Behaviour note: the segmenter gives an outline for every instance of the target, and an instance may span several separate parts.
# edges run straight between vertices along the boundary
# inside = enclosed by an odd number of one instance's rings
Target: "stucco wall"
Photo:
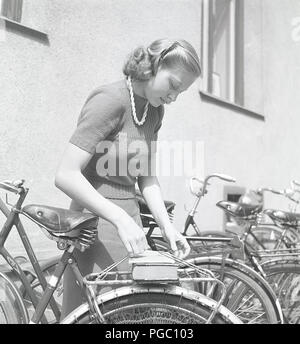
[[[130,50],[139,44],[146,44],[159,37],[181,37],[190,41],[200,54],[201,38],[201,1],[195,0],[91,0],[83,2],[79,0],[41,0],[37,14],[27,6],[26,15],[32,17],[33,25],[48,33],[49,45],[41,43],[13,32],[7,32],[5,42],[0,42],[1,98],[0,155],[1,179],[26,178],[31,189],[27,201],[67,207],[70,199],[54,187],[53,179],[56,167],[67,141],[74,129],[80,109],[88,93],[97,85],[120,78],[123,61]],[[160,132],[160,140],[188,140],[204,142],[203,173],[222,172],[236,177],[239,185],[250,187],[265,186],[286,187],[291,178],[300,178],[300,163],[297,159],[300,100],[298,96],[299,82],[300,43],[293,41],[291,33],[291,19],[300,15],[299,1],[295,0],[272,0],[263,0],[262,64],[265,122],[226,108],[219,105],[202,101],[199,94],[200,81],[196,83],[173,104],[167,107],[163,126]],[[175,223],[181,229],[186,213],[185,207],[192,206],[193,199],[187,187],[188,177],[161,177],[164,197],[177,203]],[[213,205],[223,197],[223,182],[213,182],[207,195],[200,206],[197,216],[201,228],[222,230],[223,214]],[[286,203],[278,198],[267,196],[267,204],[285,207]]]
[[[43,29],[49,36],[49,46],[14,32],[6,32],[6,42],[1,42],[1,105],[3,118],[1,127],[2,137],[1,154],[2,178],[25,177],[32,188],[30,194],[35,201],[66,205],[67,199],[53,187],[54,172],[59,158],[69,137],[75,128],[80,109],[88,93],[96,86],[122,77],[121,69],[126,56],[136,45],[149,43],[158,37],[186,37],[199,49],[200,5],[194,1],[110,1],[89,0],[84,3],[80,1],[44,1],[44,15],[30,21],[26,16],[35,16],[34,8],[27,6],[23,15],[24,23],[33,23],[33,27]],[[196,19],[189,22],[191,17]]]
[[[294,178],[299,179],[300,171],[300,164],[297,158],[299,143],[299,108],[300,102],[298,94],[299,87],[300,47],[300,42],[293,38],[292,30],[296,28],[291,25],[293,18],[300,17],[300,3],[296,0],[283,1],[277,0],[264,0],[262,8],[262,63],[263,107],[265,122],[248,117],[237,112],[225,110],[220,107],[201,103],[199,119],[206,124],[199,123],[200,136],[204,138],[205,144],[206,173],[215,170],[222,170],[236,177],[239,185],[250,187],[268,186],[276,188],[283,188],[288,187],[289,181]],[[220,219],[213,207],[207,207],[222,197],[220,187],[210,187],[215,190],[209,194],[203,206],[202,226],[211,228],[214,222],[218,228]],[[265,194],[265,206],[288,209],[288,202],[281,197]]]

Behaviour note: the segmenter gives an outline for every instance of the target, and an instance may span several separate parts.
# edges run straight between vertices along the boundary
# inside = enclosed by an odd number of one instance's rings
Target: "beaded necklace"
[[[132,111],[132,115],[135,123],[139,126],[143,125],[146,119],[148,110],[149,103],[148,100],[145,106],[143,115],[140,121],[138,119],[136,113],[135,103],[134,99],[132,85],[131,79],[130,75],[127,79],[127,85],[129,90],[130,96],[131,105]]]

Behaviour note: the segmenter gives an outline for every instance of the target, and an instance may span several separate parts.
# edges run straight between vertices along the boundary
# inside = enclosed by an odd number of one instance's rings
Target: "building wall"
[[[221,172],[234,176],[237,180],[237,185],[253,188],[268,186],[276,188],[287,188],[291,179],[300,179],[299,162],[296,158],[299,144],[299,99],[298,95],[299,83],[299,67],[300,41],[295,33],[296,27],[291,25],[300,15],[300,1],[289,0],[288,4],[279,0],[262,0],[262,7],[261,59],[262,67],[262,81],[263,99],[262,110],[265,117],[264,121],[246,115],[238,111],[234,111],[215,104],[196,100],[200,112],[191,112],[190,119],[183,123],[179,121],[180,113],[184,111],[185,104],[180,103],[170,109],[170,116],[166,117],[162,135],[171,135],[168,130],[167,122],[172,122],[172,137],[179,137],[191,135],[195,140],[204,140],[204,170],[206,175],[212,172]],[[223,222],[221,211],[213,205],[223,197],[223,182],[215,181],[210,187],[209,192],[200,205],[197,217],[200,228],[210,230],[222,228]],[[183,185],[182,180],[177,182],[167,179],[165,182],[167,194],[177,201],[178,205],[177,212],[186,213],[184,207],[190,208],[193,202],[186,188],[180,189],[179,185]],[[288,209],[288,202],[281,197],[270,194],[265,194],[265,203],[267,207],[279,207],[283,209]],[[191,91],[189,95],[190,99],[196,99],[196,94]],[[178,216],[179,220],[183,225],[183,216]],[[172,118],[178,118],[174,123]]]
[[[5,41],[0,43],[1,94],[0,98],[1,136],[0,155],[1,179],[26,178],[30,189],[27,201],[65,207],[69,206],[69,198],[54,187],[54,176],[56,167],[70,136],[75,128],[80,109],[88,93],[96,86],[120,78],[123,62],[129,51],[139,44],[147,44],[159,37],[182,37],[191,42],[199,53],[201,45],[201,0],[89,0],[84,2],[80,0],[38,0],[38,12],[25,0],[24,22],[47,33],[50,41],[46,44],[15,32],[7,32]],[[180,140],[196,142],[201,141],[204,145],[202,170],[198,174],[217,172],[233,175],[237,180],[237,185],[249,187],[269,186],[280,188],[286,187],[291,178],[300,179],[299,164],[296,154],[300,139],[298,134],[300,101],[297,93],[300,85],[300,43],[292,35],[292,19],[300,15],[300,6],[298,0],[262,0],[262,51],[263,107],[264,121],[252,117],[245,114],[202,99],[199,94],[200,80],[178,98],[177,102],[167,107],[163,126],[160,132],[160,139],[165,141]],[[194,201],[188,189],[188,176],[162,177],[161,181],[164,197],[177,203],[175,221],[178,228],[182,227],[187,210]],[[222,229],[223,213],[214,206],[216,202],[223,198],[223,182],[212,181],[208,194],[200,205],[197,218],[202,229]],[[278,198],[266,196],[267,205],[287,207],[286,202]]]

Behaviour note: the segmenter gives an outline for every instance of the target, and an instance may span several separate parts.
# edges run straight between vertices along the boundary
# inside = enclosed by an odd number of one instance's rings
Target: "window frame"
[[[229,9],[230,17],[229,32],[230,38],[229,40],[230,44],[229,49],[230,53],[229,72],[229,97],[227,98],[215,95],[212,91],[212,82],[213,44],[211,44],[212,40],[212,31],[210,28],[210,22],[212,19],[212,0],[202,0],[201,46],[202,68],[202,78],[199,90],[202,100],[213,102],[224,107],[238,111],[258,119],[264,120],[265,118],[263,114],[257,111],[252,110],[248,107],[240,104],[243,104],[244,100],[243,66],[241,61],[243,61],[243,49],[238,49],[238,42],[241,42],[240,45],[244,44],[242,39],[243,35],[243,29],[237,20],[237,17],[243,13],[243,3],[237,0],[230,0]]]
[[[0,13],[1,17],[7,18],[9,20],[16,22],[21,23],[22,19],[23,5],[23,0],[0,0]],[[6,12],[6,14],[4,10],[8,11]],[[5,7],[6,4],[6,9]]]
[[[48,34],[40,30],[31,27],[22,23],[22,12],[18,22],[17,21],[2,14],[2,9],[3,1],[11,1],[9,0],[0,0],[0,28],[3,32],[1,33],[0,42],[6,41],[7,37],[6,32],[9,31],[14,32],[23,36],[31,38],[40,42],[43,44],[49,45]],[[10,0],[13,1],[18,1],[23,10],[23,0]]]

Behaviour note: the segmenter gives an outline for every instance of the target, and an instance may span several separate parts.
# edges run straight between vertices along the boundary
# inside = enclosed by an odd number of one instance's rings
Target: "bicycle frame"
[[[273,224],[269,224],[267,225],[263,225],[264,228],[268,228],[271,232],[274,227],[282,230],[279,237],[276,242],[273,251],[276,250],[280,250],[280,246],[283,242],[286,246],[290,245],[286,242],[286,237],[287,233],[291,233],[295,236],[299,236],[297,234],[292,228],[288,227],[282,227],[279,225]],[[246,241],[249,236],[253,238],[258,245],[260,246],[263,251],[268,251],[267,247],[265,247],[262,241],[254,234],[252,230],[254,227],[258,228],[257,224],[256,226],[251,224],[248,228],[242,235],[242,237],[247,245],[254,250],[252,246]]]
[[[36,308],[39,302],[27,277],[21,266],[10,254],[4,247],[5,243],[14,225],[16,227],[20,238],[27,253],[30,261],[43,290],[46,290],[47,282],[43,273],[40,265],[34,252],[24,228],[19,218],[19,214],[22,213],[21,208],[22,204],[24,201],[28,192],[28,189],[24,188],[24,192],[20,194],[17,202],[10,211],[0,197],[0,203],[3,209],[5,209],[5,215],[7,218],[0,232],[0,254],[6,261],[19,278],[34,306]],[[57,304],[54,298],[51,296],[50,306],[57,320],[60,318],[60,312]],[[41,320],[42,323],[48,323],[44,315]]]
[[[190,186],[191,191],[196,197],[194,204],[187,217],[185,222],[184,229],[182,234],[187,238],[187,232],[190,226],[192,226],[197,235],[200,236],[202,235],[201,231],[197,225],[194,220],[194,216],[196,213],[197,208],[201,199],[207,192],[208,180],[213,177],[218,177],[221,179],[228,181],[232,181],[232,177],[216,174],[208,176],[203,183],[196,178],[195,177],[191,179]],[[253,190],[259,195],[261,195],[266,191],[285,196],[286,197],[297,205],[300,203],[294,196],[295,193],[300,193],[300,191],[294,188],[293,186],[292,190],[288,189],[282,190],[277,190],[270,188],[261,188],[257,190]],[[249,236],[253,238],[262,249],[266,251],[266,248],[263,244],[261,240],[255,235],[251,229],[253,228],[252,222],[245,231],[242,237],[245,246],[248,245],[247,238]],[[273,224],[265,224],[265,226],[275,226],[283,230],[276,244],[275,249],[278,249],[280,245],[284,241],[286,233],[290,232],[294,235],[294,229],[289,227],[282,227],[275,223]],[[197,192],[193,192],[192,181],[197,180],[203,184],[202,188]],[[215,241],[221,241],[225,242],[224,238],[220,238],[216,236],[216,233],[214,233],[214,237]],[[255,220],[258,220],[260,214],[257,214]],[[293,181],[294,184],[297,185],[297,181]],[[248,248],[246,254],[250,254]]]
[[[261,266],[256,258],[262,258],[269,257],[275,254],[275,250],[267,250],[263,244],[251,230],[254,225],[252,222],[248,222],[248,227],[243,234],[240,239],[244,244],[243,248],[246,256],[250,262],[253,268],[258,272],[265,278],[266,276]],[[205,241],[203,237],[201,237],[201,231],[197,225],[194,220],[194,216],[198,205],[200,200],[203,195],[197,195],[197,199],[194,204],[186,219],[184,228],[183,233],[190,244],[194,241],[202,242],[208,241],[215,242],[230,242],[230,239],[215,236],[215,232],[211,238],[205,238]],[[261,246],[266,254],[264,255],[260,253],[254,253],[249,249],[247,239],[248,235],[249,236],[253,237],[257,243]],[[187,236],[187,231],[191,225],[195,231],[198,236]],[[285,256],[298,255],[300,252],[286,253],[286,250],[281,250],[281,256]],[[288,229],[284,229],[277,244],[277,248],[284,238],[285,234]],[[278,255],[278,248],[276,251]]]
[[[53,294],[57,287],[63,275],[67,265],[70,265],[72,271],[75,277],[75,278],[82,290],[84,289],[83,277],[80,271],[77,263],[73,255],[74,246],[70,246],[67,250],[65,250],[56,267],[54,272],[49,281],[45,289],[42,297],[40,301],[35,309],[35,313],[30,321],[31,324],[38,323],[42,318],[46,308],[50,302],[52,298]],[[83,292],[83,296],[88,300],[85,294]]]
[[[190,185],[191,190],[197,197],[193,206],[186,219],[183,231],[182,233],[189,242],[190,244],[195,241],[201,241],[204,245],[208,242],[221,242],[228,243],[232,242],[232,238],[224,237],[220,236],[219,238],[215,236],[212,238],[201,236],[202,234],[199,228],[194,220],[194,216],[201,199],[207,192],[206,188],[208,184],[209,179],[214,178],[218,178],[225,181],[230,182],[235,182],[235,179],[229,176],[222,174],[215,173],[206,177],[203,183],[201,182],[203,185],[201,189],[196,193],[192,191],[192,182]],[[149,227],[146,237],[149,245],[153,250],[156,250],[156,246],[152,239],[156,238],[163,239],[161,235],[154,235],[152,234],[154,230],[157,226],[156,221],[150,216],[145,215],[141,213],[142,222],[144,217],[147,220]],[[192,226],[196,232],[197,236],[188,236],[187,231],[190,226]],[[234,247],[241,251],[241,246],[234,243]],[[196,180],[200,181],[197,178],[193,177],[190,181]]]
[[[300,185],[295,180],[290,182],[291,189],[278,190],[271,188],[260,188],[256,190],[251,190],[256,194],[262,197],[264,192],[270,192],[274,194],[283,196],[293,202],[289,206],[290,211],[295,213],[298,205],[299,205],[300,201],[296,198],[296,194],[300,194],[300,190],[296,187]],[[283,226],[273,220],[273,224],[267,223],[259,223],[260,226],[268,227],[272,228],[272,226],[282,229],[282,232],[276,243],[276,245],[274,249],[278,249],[284,241],[286,234],[290,232],[293,236],[298,236],[296,232],[298,228],[297,227]],[[250,228],[248,231],[248,235],[252,236],[262,249],[265,250],[266,248],[258,238],[253,233]],[[257,214],[257,219],[259,219],[260,214]]]

